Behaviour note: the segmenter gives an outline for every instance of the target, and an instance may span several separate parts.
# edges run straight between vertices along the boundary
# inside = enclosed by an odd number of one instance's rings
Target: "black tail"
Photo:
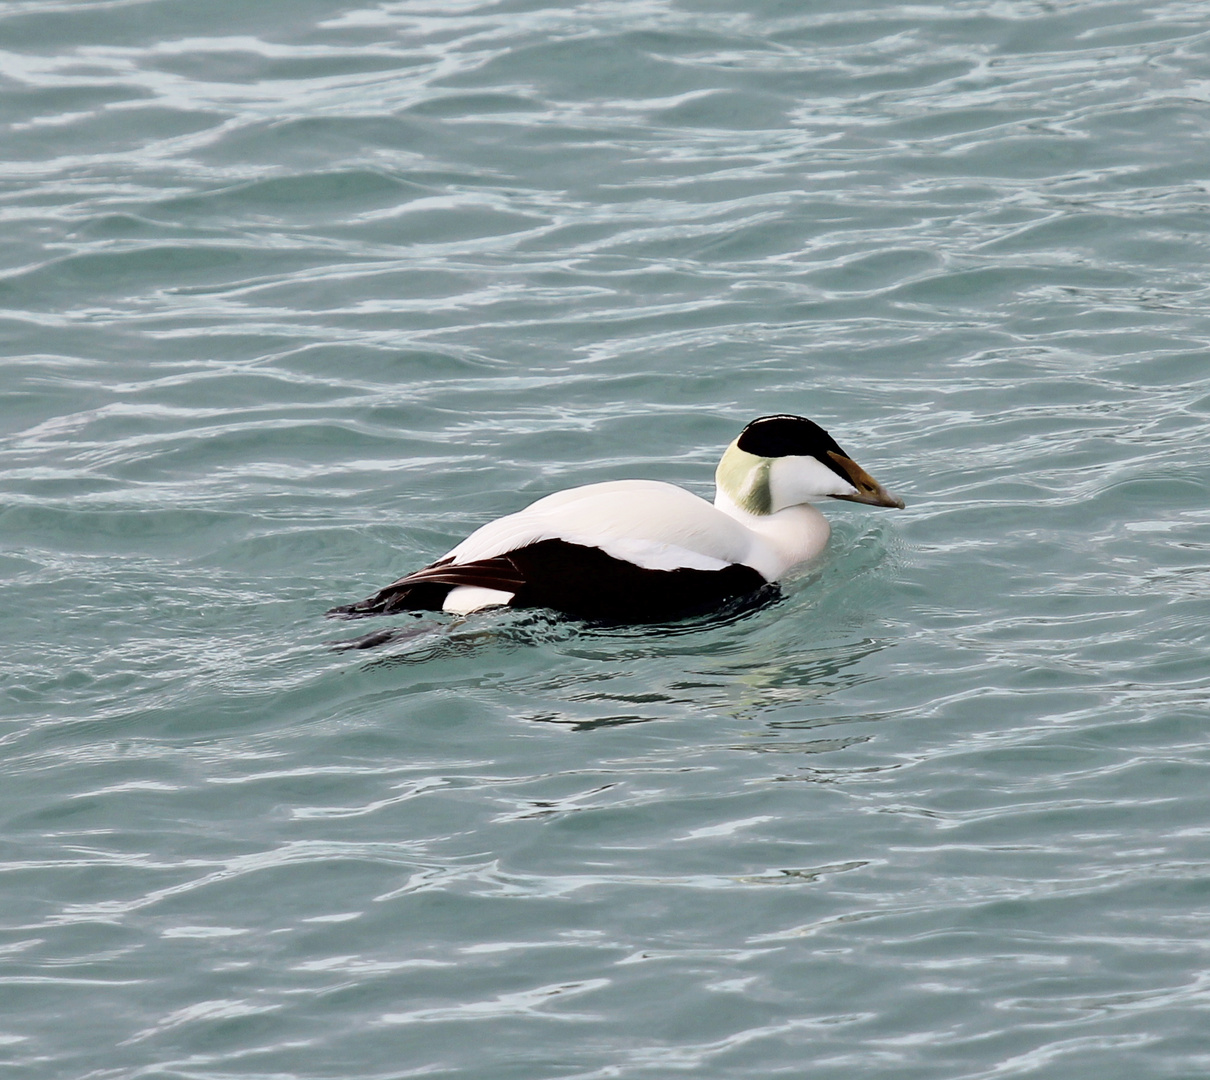
[[[409,583],[405,580],[385,587],[364,600],[351,604],[334,607],[325,613],[328,618],[353,619],[404,612],[440,611],[446,597],[453,586],[441,583]]]

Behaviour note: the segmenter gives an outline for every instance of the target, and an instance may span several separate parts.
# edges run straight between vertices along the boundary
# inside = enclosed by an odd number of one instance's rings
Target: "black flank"
[[[403,578],[361,602],[328,611],[332,617],[354,618],[414,610],[440,610],[450,590],[459,585],[476,585],[515,593],[510,606],[520,608],[547,608],[584,620],[617,623],[667,622],[711,612],[734,600],[752,595],[767,586],[765,578],[754,569],[737,563],[716,571],[687,568],[652,570],[612,557],[600,549],[549,538],[492,559],[456,565],[445,559]]]

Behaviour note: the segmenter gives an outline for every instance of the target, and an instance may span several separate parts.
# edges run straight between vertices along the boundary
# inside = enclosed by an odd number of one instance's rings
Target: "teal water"
[[[15,1077],[585,1080],[668,1078],[1179,1080],[1210,1075],[1210,501],[1210,24],[1202,3],[1090,0],[929,3],[627,2],[561,6],[480,0],[182,4],[159,0],[11,0],[0,9],[0,423],[0,617],[5,653],[0,756],[0,1055]],[[370,654],[334,654],[323,613],[435,558],[480,523],[564,486],[630,476],[668,479],[707,495],[719,451],[752,416],[775,410],[811,415],[909,506],[900,513],[835,505],[828,556],[790,581],[782,604],[723,625],[591,631],[535,613],[432,620],[417,638]]]

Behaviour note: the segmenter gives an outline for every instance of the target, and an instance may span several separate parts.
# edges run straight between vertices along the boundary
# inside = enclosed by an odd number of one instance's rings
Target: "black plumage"
[[[740,450],[758,457],[775,458],[792,456],[813,457],[844,480],[850,483],[850,476],[831,455],[835,454],[847,459],[848,455],[827,431],[811,420],[790,414],[780,414],[758,418],[747,425],[736,441]]]
[[[508,606],[515,608],[548,608],[576,618],[604,622],[665,622],[710,612],[732,601],[751,596],[769,587],[764,577],[752,567],[736,563],[714,571],[683,567],[669,570],[649,569],[611,556],[599,549],[558,539],[545,539],[493,558],[458,564],[446,558],[402,578],[359,603],[330,609],[329,617],[356,618],[407,611],[440,610],[449,592],[459,586],[476,586],[514,594]]]

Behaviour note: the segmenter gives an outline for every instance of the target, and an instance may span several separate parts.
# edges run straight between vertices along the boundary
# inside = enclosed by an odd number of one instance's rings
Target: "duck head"
[[[903,500],[892,494],[853,461],[824,429],[804,417],[785,414],[761,417],[752,421],[725,451],[716,471],[717,490],[741,510],[763,517],[783,509],[828,497],[877,506],[904,508]]]

